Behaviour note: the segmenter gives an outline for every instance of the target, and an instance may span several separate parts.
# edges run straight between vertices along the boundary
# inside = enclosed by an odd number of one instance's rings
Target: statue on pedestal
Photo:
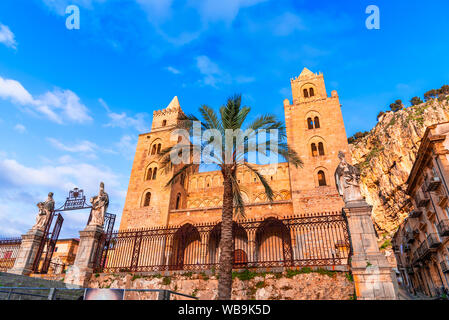
[[[344,152],[340,151],[338,155],[340,162],[335,172],[335,179],[337,188],[340,195],[342,196],[345,203],[351,202],[355,202],[364,201],[363,197],[360,190],[360,174],[359,170],[355,167],[347,163]]]
[[[38,230],[45,231],[46,224],[51,214],[53,213],[55,205],[55,202],[53,198],[53,194],[54,193],[50,192],[46,201],[44,202],[38,202],[37,206],[39,210],[38,214],[36,218],[36,223],[32,228],[32,230]]]
[[[100,190],[98,195],[94,197],[91,198],[90,201],[92,205],[90,222],[87,224],[90,226],[98,226],[103,227],[105,214],[107,210],[109,203],[109,199],[108,195],[104,190],[104,184],[102,181],[100,184]]]

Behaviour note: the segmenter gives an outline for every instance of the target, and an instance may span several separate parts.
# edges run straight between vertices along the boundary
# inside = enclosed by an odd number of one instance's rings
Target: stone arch
[[[152,192],[152,189],[147,189],[141,194],[140,199],[140,207],[150,207],[152,203],[154,203],[156,197],[154,192]],[[149,193],[149,197],[148,195]]]
[[[257,261],[262,262],[272,262],[270,263],[280,262],[284,265],[291,265],[293,259],[292,250],[292,243],[289,229],[287,227],[282,221],[274,217],[269,217],[264,220],[257,229],[256,234],[256,247]]]
[[[328,154],[327,145],[326,141],[320,136],[317,135],[312,137],[308,140],[309,151],[309,155],[312,157],[324,156]],[[320,152],[320,144],[321,142],[321,146],[322,152]],[[313,153],[315,149],[316,153]]]
[[[288,200],[292,198],[291,197],[290,191],[286,190],[281,190],[280,193],[282,195],[282,199],[284,200]]]
[[[321,115],[318,111],[314,110],[310,110],[305,116],[306,126],[306,128],[310,130],[314,129],[318,129],[321,128],[322,125],[321,120],[322,116]]]
[[[160,138],[156,138],[151,142],[148,154],[150,155],[154,155],[160,153],[160,151],[162,147],[162,139]]]
[[[172,253],[169,260],[169,266],[171,270],[177,270],[190,269],[201,262],[201,254],[200,256],[201,248],[201,238],[197,228],[190,223],[186,223],[181,227],[177,230],[173,237]]]
[[[303,98],[310,98],[316,96],[317,92],[316,87],[314,84],[310,83],[307,83],[302,86],[300,91],[302,94]]]
[[[245,229],[235,221],[233,223],[233,243],[234,261],[233,268],[242,268],[246,266],[248,262],[248,235]],[[216,264],[219,262],[219,258],[220,254],[219,245],[221,233],[221,222],[216,224],[209,234],[208,251],[209,264]]]
[[[147,165],[145,170],[144,179],[145,181],[150,180],[154,180],[153,177],[157,178],[157,173],[158,163],[156,162],[152,162]],[[155,174],[155,170],[156,172],[156,177]]]
[[[314,176],[315,186],[317,187],[330,186],[331,176],[330,178],[329,171],[324,167],[317,167],[314,171]],[[320,184],[320,173],[324,174],[324,180],[325,184]]]

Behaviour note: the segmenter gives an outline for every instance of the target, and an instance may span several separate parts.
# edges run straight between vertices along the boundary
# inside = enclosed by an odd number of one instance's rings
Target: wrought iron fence
[[[5,272],[9,269],[13,267],[19,251],[20,247],[22,241],[21,238],[0,238],[0,271]]]
[[[326,213],[290,217],[283,219],[270,218],[263,220],[244,220],[234,222],[233,230],[234,260],[234,269],[248,268],[294,267],[315,266],[326,266],[347,265],[350,251],[350,243],[347,223],[341,212]],[[218,267],[220,250],[219,246],[221,230],[221,224],[187,224],[180,226],[165,228],[140,229],[115,232],[109,235],[105,235],[102,241],[107,244],[98,260],[97,272],[145,272],[177,270],[207,270]]]

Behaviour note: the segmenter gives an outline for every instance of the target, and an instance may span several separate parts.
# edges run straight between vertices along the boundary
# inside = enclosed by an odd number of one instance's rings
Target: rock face
[[[395,112],[388,112],[379,118],[378,124],[371,130],[369,134],[350,145],[352,156],[352,161],[361,171],[361,191],[367,202],[373,206],[373,217],[377,230],[384,234],[392,236],[398,226],[408,214],[403,208],[407,198],[405,192],[407,187],[406,182],[416,157],[420,142],[426,128],[433,124],[449,121],[449,96],[442,99],[432,99],[425,103]]]
[[[232,300],[268,300],[272,299],[279,300],[350,300],[354,294],[354,284],[348,275],[343,272],[337,272],[326,274],[314,272],[292,275],[280,274],[262,274],[247,280],[234,279],[232,289]],[[200,274],[176,275],[165,277],[151,275],[111,274],[97,274],[92,277],[88,287],[95,288],[115,288],[138,289],[165,289],[197,297],[201,300],[213,300],[217,298],[218,279],[214,276],[207,277]],[[157,293],[133,292],[128,292],[125,298],[129,300],[157,299]],[[173,295],[171,300],[179,300],[190,299],[181,296]]]

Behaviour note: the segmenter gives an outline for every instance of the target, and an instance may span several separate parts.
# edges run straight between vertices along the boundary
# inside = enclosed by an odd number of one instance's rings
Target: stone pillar
[[[30,229],[26,234],[22,235],[22,242],[16,259],[13,267],[7,271],[10,273],[21,275],[27,275],[31,274],[34,262],[41,242],[44,234],[44,232],[40,230],[36,229]]]
[[[94,271],[95,255],[104,229],[95,225],[89,225],[82,231],[80,231],[80,241],[78,251],[73,265],[69,267],[64,281],[66,284],[79,286],[83,287],[87,287],[89,281]]]
[[[385,256],[380,251],[378,247],[377,240],[373,223],[371,219],[371,213],[372,207],[367,204],[364,200],[347,203],[343,210],[347,218],[348,222],[353,251],[351,259],[351,265],[356,291],[357,299],[362,300],[394,300],[398,299],[397,283],[396,276]]]

